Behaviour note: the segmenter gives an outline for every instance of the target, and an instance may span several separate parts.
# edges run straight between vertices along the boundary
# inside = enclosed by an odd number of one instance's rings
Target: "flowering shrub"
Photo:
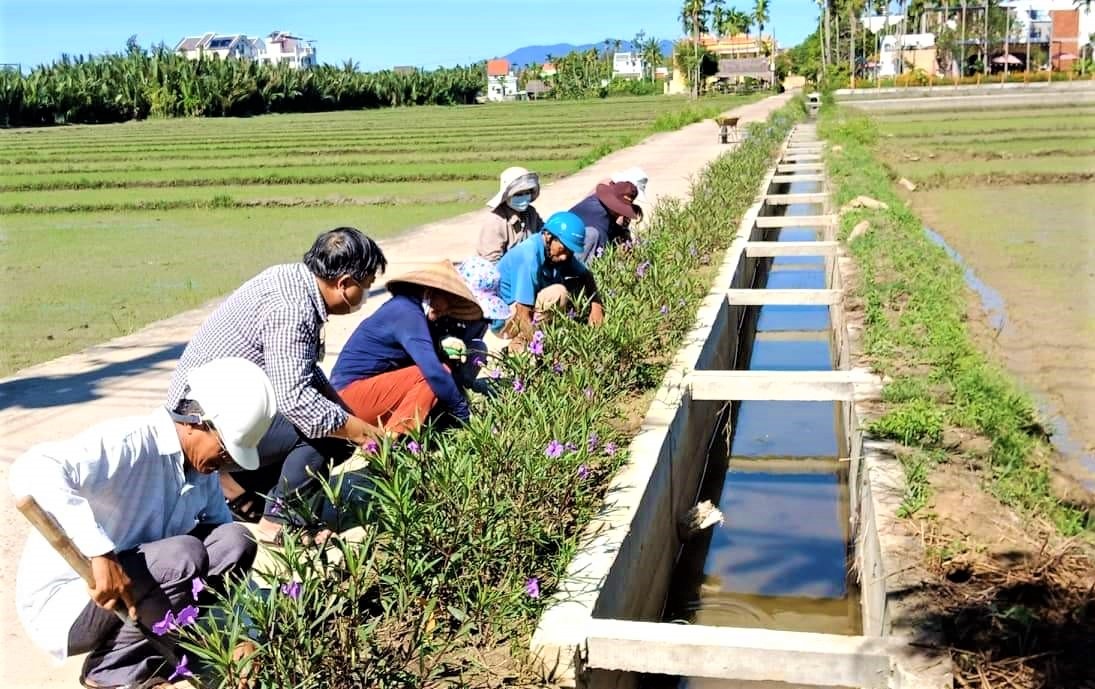
[[[632,407],[661,380],[708,287],[714,271],[778,146],[804,108],[797,100],[762,124],[752,125],[742,146],[711,165],[695,185],[690,203],[662,202],[639,239],[607,250],[591,264],[606,299],[606,320],[599,329],[583,325],[583,304],[538,323],[533,345],[520,355],[504,355],[488,363],[490,394],[473,398],[474,416],[464,428],[445,431],[427,428],[409,442],[371,448],[366,484],[346,494],[335,481],[324,490],[338,506],[340,525],[361,524],[356,542],[337,541],[328,551],[301,548],[290,536],[273,572],[262,573],[270,588],[260,592],[237,581],[219,601],[217,614],[203,614],[186,632],[185,648],[212,685],[233,686],[245,667],[257,687],[332,687],[422,685],[451,679],[463,684],[498,684],[498,658],[511,659],[530,630],[577,548],[580,531],[599,510],[610,475],[628,459],[624,448],[636,429]],[[254,657],[233,661],[232,650],[249,634],[259,643]],[[517,664],[504,670],[510,679],[518,673]]]

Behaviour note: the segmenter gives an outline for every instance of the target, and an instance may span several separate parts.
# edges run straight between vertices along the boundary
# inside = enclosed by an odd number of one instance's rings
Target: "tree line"
[[[209,117],[248,116],[270,113],[311,112],[411,105],[446,105],[474,103],[485,82],[485,65],[397,73],[393,71],[363,72],[351,61],[340,67],[325,65],[303,70],[253,61],[207,57],[192,61],[161,45],[147,52],[131,43],[126,53],[87,57],[66,55],[52,64],[41,66],[25,75],[13,70],[0,71],[0,126],[36,126],[69,123],[107,123],[158,117]]]

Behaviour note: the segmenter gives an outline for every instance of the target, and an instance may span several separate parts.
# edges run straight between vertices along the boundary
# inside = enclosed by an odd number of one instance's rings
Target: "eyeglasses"
[[[212,421],[206,420],[204,422],[209,430],[213,431],[217,439],[220,446],[220,451],[216,457],[221,462],[220,466],[222,469],[230,466],[235,465],[235,461],[227,449],[222,436]]]

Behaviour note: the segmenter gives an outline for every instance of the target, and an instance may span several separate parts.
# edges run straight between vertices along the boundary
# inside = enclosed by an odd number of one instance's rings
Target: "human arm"
[[[316,386],[327,379],[321,375],[321,380],[316,379],[316,355],[319,339],[319,326],[307,313],[287,307],[273,311],[267,315],[262,328],[262,341],[265,370],[274,388],[278,411],[306,436],[316,438],[333,434],[346,425],[349,414],[340,403],[330,399]]]
[[[477,249],[477,254],[481,257],[495,263],[501,259],[507,248],[506,220],[493,212],[489,212],[481,227]]]
[[[470,417],[470,410],[466,399],[460,391],[452,375],[442,364],[439,358],[430,333],[428,323],[422,311],[409,309],[399,314],[395,329],[400,346],[404,349],[421,371],[430,388],[438,399],[456,418],[465,421]]]
[[[130,580],[118,563],[115,554],[116,544],[110,525],[111,510],[99,518],[91,505],[96,495],[112,488],[115,494],[122,487],[111,483],[126,483],[125,479],[114,479],[118,467],[132,465],[134,459],[159,460],[140,451],[141,444],[128,442],[129,438],[122,433],[96,435],[90,432],[69,441],[36,446],[16,460],[10,470],[9,487],[17,499],[31,498],[29,504],[49,514],[73,547],[89,560],[91,580],[88,584],[89,595],[98,605],[111,610],[121,601],[124,609],[135,612],[135,598],[132,594]],[[117,513],[130,514],[134,508],[123,497],[114,507]],[[113,502],[109,493],[99,497],[107,506]],[[87,573],[76,570],[86,577]]]

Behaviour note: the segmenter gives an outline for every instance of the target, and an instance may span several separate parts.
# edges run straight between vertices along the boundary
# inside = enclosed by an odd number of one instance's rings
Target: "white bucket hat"
[[[635,166],[613,174],[609,180],[613,182],[631,182],[637,189],[638,193],[634,202],[644,209],[644,211],[650,211],[647,207],[647,202],[646,189],[648,181],[648,176],[646,172],[639,167]]]
[[[187,397],[199,403],[203,412],[201,420],[212,425],[232,460],[243,470],[256,470],[260,464],[257,445],[272,423],[276,410],[275,392],[267,376],[259,366],[243,358],[229,357],[211,361],[190,370],[186,379],[190,389]]]
[[[485,204],[493,210],[497,208],[504,202],[513,196],[521,192],[528,191],[532,192],[532,202],[538,198],[540,191],[540,185],[538,175],[522,167],[508,167],[501,173],[499,191]]]

